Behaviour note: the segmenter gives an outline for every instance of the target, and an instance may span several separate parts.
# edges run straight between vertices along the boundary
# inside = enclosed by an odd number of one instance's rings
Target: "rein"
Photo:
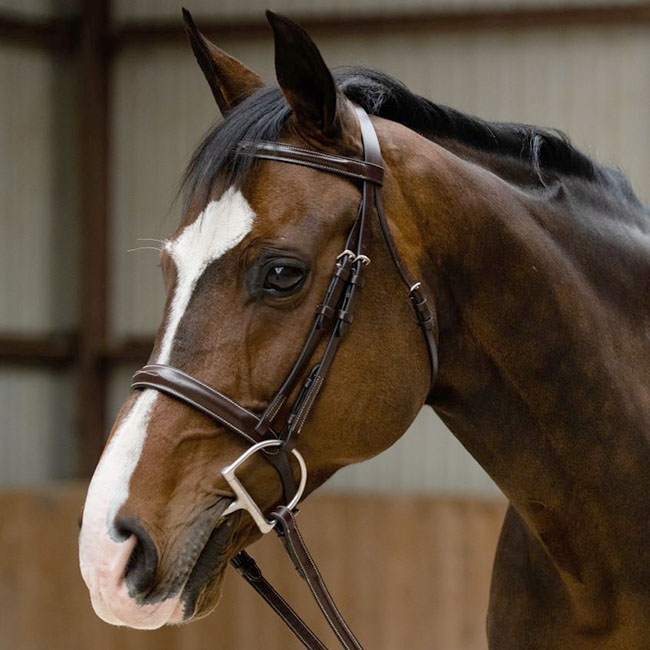
[[[272,142],[241,142],[237,154],[258,158],[306,166],[362,182],[362,196],[357,216],[346,241],[345,249],[338,256],[329,284],[302,349],[288,375],[266,409],[259,417],[227,396],[181,370],[162,364],[148,364],[134,374],[132,389],[153,388],[178,399],[203,412],[239,435],[251,446],[232,464],[222,469],[222,474],[235,494],[235,499],[223,513],[224,517],[238,510],[246,510],[263,534],[275,529],[299,574],[307,583],[322,613],[346,650],[363,650],[338,610],[300,534],[295,521],[296,507],[304,491],[307,475],[305,463],[296,446],[302,429],[330,370],[343,336],[352,323],[365,268],[371,262],[366,253],[368,223],[375,210],[386,245],[401,278],[405,285],[419,325],[423,332],[429,355],[432,387],[437,371],[437,354],[434,319],[420,282],[412,282],[394,242],[385,215],[381,199],[384,170],[377,135],[368,115],[362,108],[355,106],[361,130],[364,154],[363,160]],[[328,650],[325,646],[286,602],[265,579],[252,557],[242,550],[230,562],[285,622],[305,647],[311,650]],[[277,506],[267,519],[236,476],[236,470],[243,462],[258,451],[279,473],[286,505]],[[281,429],[273,427],[274,421],[303,376],[318,345],[330,333],[322,357],[309,371]],[[297,486],[289,456],[294,456],[301,470]]]

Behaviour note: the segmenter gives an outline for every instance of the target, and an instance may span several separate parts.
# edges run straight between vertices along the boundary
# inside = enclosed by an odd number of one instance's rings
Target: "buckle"
[[[359,261],[365,266],[369,265],[371,260],[368,256],[361,254],[357,254],[349,249],[345,249],[344,251],[339,254],[336,258],[337,262],[346,257],[353,263]]]
[[[245,552],[241,551],[232,558],[231,563],[236,570],[249,581],[257,581],[263,578],[261,570],[253,558]]]
[[[350,260],[354,260],[356,256],[356,254],[352,251],[348,249],[345,249],[345,250],[338,255],[337,254],[336,260],[338,261],[342,258],[347,256]]]
[[[221,470],[221,474],[235,494],[235,499],[221,515],[226,516],[242,509],[249,513],[263,535],[270,532],[277,522],[267,520],[262,512],[237,477],[236,471],[240,465],[257,452],[268,447],[275,446],[279,447],[283,445],[284,441],[276,439],[262,441],[252,446],[231,464]],[[293,511],[302,496],[306,484],[307,470],[303,457],[294,447],[291,451],[298,462],[301,474],[298,489],[286,508]]]

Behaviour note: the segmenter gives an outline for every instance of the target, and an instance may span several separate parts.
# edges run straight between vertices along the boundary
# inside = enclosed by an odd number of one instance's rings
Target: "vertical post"
[[[107,336],[109,265],[108,161],[109,57],[109,0],[80,0],[79,76],[80,80],[79,114],[80,118],[81,216],[81,288],[79,358],[79,391],[78,414],[79,436],[79,468],[81,476],[89,476],[96,463],[103,445],[106,411],[107,377],[102,357]]]

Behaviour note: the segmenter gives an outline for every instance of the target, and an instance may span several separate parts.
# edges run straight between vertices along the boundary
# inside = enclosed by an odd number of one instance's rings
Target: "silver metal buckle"
[[[276,521],[267,521],[262,512],[237,477],[235,472],[239,466],[254,454],[262,449],[273,446],[281,446],[284,441],[271,439],[259,442],[249,448],[237,459],[233,463],[222,469],[221,473],[235,494],[236,498],[224,512],[223,517],[239,510],[247,510],[263,535],[269,532],[274,528]],[[301,474],[297,492],[290,502],[286,507],[290,510],[294,509],[298,503],[303,493],[306,483],[307,471],[303,456],[294,448],[291,452],[298,462]]]
[[[350,257],[353,261],[356,257],[356,254],[352,251],[348,249],[345,249],[345,250],[338,255],[337,255],[336,259],[337,261],[346,256]]]

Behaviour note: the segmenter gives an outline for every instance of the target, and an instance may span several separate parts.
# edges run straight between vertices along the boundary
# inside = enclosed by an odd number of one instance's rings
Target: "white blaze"
[[[114,528],[114,517],[129,496],[129,485],[132,473],[138,464],[147,434],[147,428],[158,393],[155,389],[146,389],[140,394],[107,445],[90,484],[84,509],[83,522],[79,543],[80,568],[89,590],[96,613],[107,622],[141,628],[159,627],[168,622],[179,622],[182,611],[178,598],[169,599],[155,605],[139,606],[128,596],[124,575],[124,570],[135,540],[120,541]],[[177,330],[199,279],[210,264],[241,242],[252,229],[255,214],[240,191],[229,188],[218,201],[211,201],[193,223],[184,228],[178,236],[165,245],[175,264],[177,273],[176,284],[156,363],[168,364]]]

